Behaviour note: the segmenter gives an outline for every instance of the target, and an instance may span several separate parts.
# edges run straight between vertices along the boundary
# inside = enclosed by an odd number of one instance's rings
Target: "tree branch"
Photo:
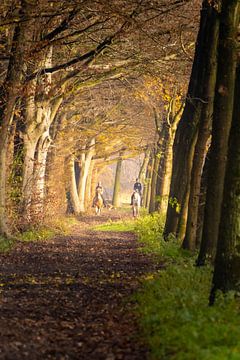
[[[41,76],[50,73],[54,73],[60,70],[66,69],[71,66],[76,64],[81,61],[88,60],[83,64],[86,65],[99,54],[109,45],[110,45],[115,35],[111,35],[113,36],[106,37],[103,42],[98,45],[95,49],[88,52],[83,55],[80,55],[69,61],[65,63],[61,64],[55,66],[50,68],[46,68],[39,71],[37,71],[27,76],[26,81],[28,81],[32,80],[38,76]]]

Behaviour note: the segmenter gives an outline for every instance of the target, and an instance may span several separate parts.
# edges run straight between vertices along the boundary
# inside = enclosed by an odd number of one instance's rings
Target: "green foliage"
[[[171,196],[169,199],[169,203],[172,208],[176,208],[175,209],[178,214],[179,212],[180,214],[181,208],[180,202],[179,204],[178,201],[176,197],[172,198]]]
[[[163,220],[161,216],[157,213],[152,213],[152,214],[142,217],[138,218],[136,222],[135,221],[135,226],[134,230],[138,235],[139,240],[145,245],[142,249],[146,252],[153,252],[156,254],[162,254],[161,250],[162,248],[160,245],[160,241],[162,237],[163,225]]]
[[[7,239],[1,236],[0,237],[0,252],[4,252],[8,251],[12,248],[14,244],[14,240],[12,239]]]
[[[19,237],[21,241],[28,242],[40,240],[43,240],[52,238],[55,234],[54,230],[47,228],[43,227],[41,228],[33,228],[26,231],[22,233]]]
[[[151,358],[155,360],[240,360],[240,303],[231,292],[228,296],[219,295],[215,305],[211,307],[207,306],[211,283],[212,271],[211,267],[199,268],[194,267],[194,258],[187,252],[182,251],[177,241],[173,238],[166,242],[161,237],[162,222],[159,216],[155,214],[150,217],[139,219],[137,229],[141,243],[144,243],[144,250],[161,256],[165,264],[164,268],[151,276],[147,276],[143,281],[143,289],[136,295],[137,303],[137,310],[139,314],[143,333],[151,350]]]
[[[55,234],[68,234],[71,230],[74,225],[78,225],[79,223],[77,219],[73,216],[66,216],[62,218],[55,219],[51,222],[48,222],[48,227],[53,230]]]
[[[104,224],[103,224],[93,227],[94,230],[99,231],[114,231],[119,232],[134,231],[135,227],[135,221],[133,220],[129,220],[111,221],[111,220]]]
[[[32,228],[22,233],[19,237],[21,241],[27,241],[25,242],[32,241],[45,240],[50,239],[59,234],[68,234],[73,225],[77,224],[77,220],[73,217],[65,217],[67,218],[53,220],[55,221],[53,222],[48,224],[48,226],[44,226],[40,227]]]

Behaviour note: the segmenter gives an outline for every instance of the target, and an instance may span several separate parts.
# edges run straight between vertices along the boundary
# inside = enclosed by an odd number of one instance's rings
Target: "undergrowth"
[[[50,222],[44,225],[39,227],[35,227],[31,228],[19,235],[19,239],[22,241],[26,241],[27,242],[29,241],[46,240],[50,239],[57,235],[66,234],[68,234],[72,226],[77,223],[77,220],[73,217],[66,217],[58,219],[57,219]]]
[[[11,250],[15,245],[18,241],[29,242],[43,240],[48,240],[52,238],[57,235],[67,234],[71,231],[72,226],[78,223],[75,217],[65,217],[60,219],[56,219],[41,226],[29,228],[28,230],[21,233],[14,234],[13,238],[6,238],[2,236],[0,238],[0,252],[5,252]]]
[[[1,236],[0,237],[0,252],[5,252],[10,250],[14,245],[14,240],[12,239],[7,239]]]
[[[212,271],[211,267],[199,268],[194,267],[195,257],[181,250],[179,245],[173,237],[166,242],[161,238],[163,220],[155,214],[138,220],[136,224],[136,231],[143,246],[144,251],[160,256],[165,265],[164,270],[159,271],[151,276],[147,276],[143,282],[142,290],[138,292],[136,296],[138,313],[140,318],[142,332],[148,343],[151,351],[151,360],[240,360],[240,305],[232,293],[224,297],[219,293],[215,306],[208,307],[208,300],[211,283]]]

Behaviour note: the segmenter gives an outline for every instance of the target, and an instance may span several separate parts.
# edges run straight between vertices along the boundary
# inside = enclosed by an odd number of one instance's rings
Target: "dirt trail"
[[[0,359],[10,359],[14,360],[23,359],[38,359],[121,360],[143,360],[147,358],[147,350],[139,339],[139,330],[136,324],[136,320],[131,310],[132,304],[129,297],[139,286],[138,278],[147,272],[152,271],[157,267],[149,256],[141,254],[137,250],[138,245],[132,233],[95,232],[88,227],[96,221],[96,217],[81,218],[78,226],[74,227],[71,236],[60,236],[50,241],[20,244],[11,252],[0,255],[1,275],[0,312]],[[98,221],[105,221],[106,217],[102,216]]]

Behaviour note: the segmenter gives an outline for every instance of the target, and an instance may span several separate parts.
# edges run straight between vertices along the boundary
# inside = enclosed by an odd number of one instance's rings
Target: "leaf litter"
[[[1,269],[0,274],[0,359],[9,359],[20,360],[24,359],[95,360],[147,360],[148,350],[142,339],[134,310],[134,302],[131,296],[140,286],[140,278],[156,270],[160,266],[151,257],[138,251],[139,245],[134,234],[129,232],[110,232],[92,231],[90,225],[94,225],[96,221],[102,222],[106,221],[106,216],[98,218],[88,216],[80,218],[79,225],[74,226],[70,235],[66,236],[58,236],[51,240],[26,243],[20,243],[11,252],[0,254]]]

